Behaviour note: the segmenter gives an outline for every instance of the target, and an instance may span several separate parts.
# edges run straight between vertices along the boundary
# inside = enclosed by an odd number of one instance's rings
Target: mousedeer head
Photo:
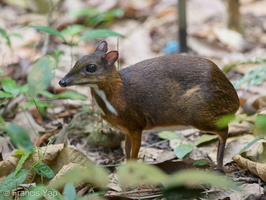
[[[112,74],[114,70],[116,71],[114,64],[118,58],[118,51],[111,51],[107,53],[108,49],[107,41],[101,41],[94,52],[90,54],[80,57],[72,69],[67,73],[63,79],[59,81],[59,85],[62,87],[77,85],[86,85],[92,87],[100,83],[103,83],[108,80]]]

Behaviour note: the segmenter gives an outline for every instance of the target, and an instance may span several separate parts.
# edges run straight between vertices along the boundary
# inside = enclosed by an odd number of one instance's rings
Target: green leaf
[[[13,95],[9,93],[5,92],[1,90],[0,91],[0,98],[9,98],[13,97]]]
[[[182,138],[182,136],[174,132],[170,131],[161,131],[163,132],[159,132],[158,135],[161,139],[171,140],[172,139],[176,139],[181,140]]]
[[[40,163],[39,165],[35,166],[33,167],[35,168],[33,168],[35,172],[41,176],[45,177],[46,178],[53,178],[55,175],[51,168],[47,165],[44,163]]]
[[[75,200],[76,196],[76,191],[74,185],[71,183],[67,183],[64,188],[64,193],[63,191],[64,197],[65,199],[70,200]]]
[[[123,17],[125,12],[124,11],[123,9],[117,8],[119,9],[114,9],[109,12],[113,12],[112,13],[115,17],[122,18]]]
[[[46,112],[45,108],[47,108],[54,109],[47,103],[37,99],[33,100],[30,98],[29,102],[28,102],[21,108],[24,110],[32,106],[36,106],[40,112],[43,116],[47,113]]]
[[[67,26],[66,28],[61,31],[61,34],[64,36],[69,36],[73,37],[78,34],[83,30],[83,26],[81,25],[76,24],[76,25]]]
[[[6,130],[6,124],[1,114],[0,117],[0,130],[2,131]]]
[[[55,60],[50,56],[45,56],[41,58],[37,60],[37,61],[33,66],[29,73],[27,78],[29,87],[29,93],[33,99],[34,97],[35,99],[36,95],[40,93],[40,91],[47,89],[50,84],[50,83],[54,77],[53,69],[55,68]]]
[[[137,186],[144,185],[148,184],[157,185],[166,180],[169,177],[163,171],[156,167],[152,165],[149,165],[144,163],[140,163],[133,161],[129,161],[124,165],[119,168],[117,174],[119,182],[122,187]]]
[[[54,95],[53,99],[64,99],[79,100],[87,100],[87,97],[86,96],[74,91],[67,91]]]
[[[10,35],[8,34],[7,33],[4,29],[0,28],[0,33],[6,40],[9,47],[11,47]]]
[[[1,81],[3,90],[6,92],[10,93],[15,96],[19,94],[20,92],[20,88],[12,78],[8,77],[4,78]]]
[[[11,33],[10,36],[13,36],[19,38],[23,38],[23,36],[21,34],[17,33]]]
[[[121,37],[123,38],[124,36],[120,34],[109,30],[103,29],[97,29],[99,30],[90,31],[86,32],[80,39],[80,41],[91,39],[98,38],[105,38],[113,36],[114,37]]]
[[[63,53],[62,51],[58,49],[54,49],[53,51],[54,55],[54,57],[58,60],[59,57],[63,55],[64,55],[64,51]]]
[[[188,144],[180,144],[182,145],[178,145],[174,150],[175,155],[180,159],[181,159],[181,160],[193,150],[193,146]]]
[[[28,152],[32,152],[33,146],[33,145],[28,134],[27,133],[24,129],[17,125],[12,123],[9,123],[7,126],[5,131],[6,131],[8,135],[11,139],[11,140],[15,145],[16,147],[25,149]]]
[[[25,196],[21,197],[20,200],[38,200],[42,199],[53,200],[65,200],[61,194],[56,190],[52,188],[47,187],[42,185],[36,185],[38,186],[29,188],[28,192],[25,192]]]
[[[14,174],[18,173],[18,170],[19,172],[22,168],[22,166],[31,153],[32,152],[25,152],[25,154],[23,154],[19,161],[17,165],[14,173],[16,173]]]
[[[51,93],[46,90],[44,90],[40,92],[40,94],[50,99],[54,99],[54,97],[55,95]]]
[[[28,84],[24,84],[24,85],[20,87],[20,91],[21,93],[25,93],[28,92],[29,88]]]
[[[264,114],[259,114],[256,116],[255,125],[256,129],[260,132],[258,133],[261,134],[265,135],[266,133],[266,115]]]
[[[74,167],[68,171],[61,177],[52,183],[51,186],[53,188],[63,187],[66,183],[71,182],[75,184],[82,183],[82,182],[91,183],[104,187],[106,187],[106,186],[108,182],[108,174],[107,170],[99,166],[92,163],[92,164],[89,165],[85,167],[80,165],[78,165]]]
[[[70,10],[69,14],[73,16],[85,16],[90,15],[88,16],[93,16],[99,13],[99,11],[97,9],[93,8],[83,8],[85,9],[71,10]]]
[[[28,192],[23,195],[24,196],[19,199],[22,200],[38,200],[42,198],[43,196],[44,198],[44,191],[48,190],[46,189],[48,188],[42,185],[36,185],[38,186],[29,188]]]
[[[23,182],[26,178],[28,174],[28,170],[24,169],[19,170],[17,173],[14,172],[8,175],[3,181],[0,186],[0,193],[1,193],[6,190],[11,190],[15,188],[22,183],[23,183]]]
[[[29,26],[25,26],[22,28],[26,27],[35,28],[40,31],[44,33],[47,33],[52,35],[57,36],[64,40],[65,42],[65,39],[62,34],[58,31],[50,27],[44,26],[28,25]]]
[[[36,106],[36,104],[38,108],[51,108],[52,110],[52,107],[47,103],[37,99],[34,101],[30,101],[25,104],[22,108],[22,109],[26,109],[32,106]]]
[[[218,138],[220,137],[217,135],[212,135],[204,134],[202,135],[195,141],[195,145],[198,146],[204,143],[206,143],[217,139]]]
[[[240,89],[242,85],[245,85],[245,90],[247,90],[253,85],[260,85],[265,79],[266,81],[266,66],[261,66],[253,70],[246,74],[240,79],[233,84],[236,89]]]
[[[19,150],[17,150],[12,154],[15,156],[22,156],[26,154],[28,152],[22,149]]]
[[[198,160],[194,162],[193,161],[193,165],[201,166],[208,165],[209,165],[209,164],[203,161],[199,160]]]
[[[62,92],[58,94],[53,94],[47,91],[42,91],[39,93],[46,97],[50,99],[63,99],[80,100],[87,100],[87,96],[81,94],[75,91],[73,91],[69,90],[69,91]]]
[[[228,126],[229,123],[235,119],[235,115],[233,114],[228,114],[230,115],[226,115],[222,117],[218,120],[217,125],[216,123],[217,128],[222,129],[223,129]]]
[[[190,170],[183,170],[172,175],[167,179],[165,181],[163,184],[166,188],[169,188],[181,186],[189,186],[197,184],[199,185],[202,184],[209,184],[212,186],[223,189],[238,190],[240,190],[236,183],[235,183],[229,179],[225,176],[221,175],[216,174],[218,173],[204,171],[202,170],[188,169]]]
[[[265,136],[259,136],[257,137],[245,146],[238,154],[242,154],[244,152],[250,147],[258,141],[262,139],[264,139]]]
[[[14,144],[16,147],[25,149],[28,152],[32,152],[33,148],[33,145],[29,137],[29,136],[26,131],[19,126],[15,124],[11,123],[9,123],[6,128],[6,131],[9,136],[10,136],[11,140]]]

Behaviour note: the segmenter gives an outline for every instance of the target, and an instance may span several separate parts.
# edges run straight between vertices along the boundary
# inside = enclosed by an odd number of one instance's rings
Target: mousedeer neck
[[[110,114],[113,115],[118,116],[120,111],[124,106],[122,91],[123,87],[122,81],[118,72],[115,70],[109,75],[108,80],[107,78],[105,82],[102,82],[98,84],[91,88],[91,91],[93,98],[94,101],[100,109],[101,114],[105,116]]]

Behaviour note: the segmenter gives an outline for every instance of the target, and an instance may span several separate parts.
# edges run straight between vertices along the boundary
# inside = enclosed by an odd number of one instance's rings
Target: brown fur
[[[220,140],[218,156],[218,168],[221,168],[223,156],[224,146],[227,136],[227,127],[220,131],[216,125],[217,121],[225,115],[235,113],[239,106],[239,100],[235,90],[230,82],[217,66],[212,62],[206,59],[186,56],[168,55],[142,61],[119,71],[118,72],[113,64],[117,57],[114,52],[107,53],[107,43],[101,42],[97,48],[96,52],[83,57],[79,60],[71,71],[61,80],[66,84],[63,86],[75,85],[96,84],[99,90],[104,91],[107,99],[119,115],[112,114],[100,96],[97,95],[93,87],[91,91],[98,104],[104,112],[103,118],[112,125],[120,129],[126,133],[126,150],[127,158],[136,158],[138,153],[141,141],[141,132],[146,129],[150,129],[156,127],[163,127],[181,125],[188,125],[209,132],[214,132],[220,135]],[[98,68],[94,74],[84,74],[82,67],[89,63],[97,64]]]

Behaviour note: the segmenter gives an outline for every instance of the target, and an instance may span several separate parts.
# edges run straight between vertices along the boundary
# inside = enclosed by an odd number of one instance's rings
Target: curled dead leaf
[[[263,181],[266,181],[266,164],[262,164],[257,162],[254,162],[242,157],[241,155],[235,155],[232,159],[241,167],[245,169],[248,169],[251,173],[256,175],[260,177]]]
[[[107,170],[103,168],[91,163],[90,165],[85,166],[78,163],[69,163],[65,165],[64,165],[52,180],[50,181],[49,186],[53,188],[55,188],[60,191],[62,191],[65,184],[69,182],[71,182],[75,184],[75,185],[79,185],[81,183],[89,183],[94,185],[94,187],[102,186],[103,187],[107,185],[108,181],[108,174]]]
[[[45,147],[40,148],[39,152],[35,150],[26,160],[23,164],[22,168],[29,170],[29,173],[24,183],[39,182],[43,182],[42,178],[33,171],[31,171],[33,164],[40,161],[40,154],[41,156],[41,161],[50,167],[56,175],[64,166],[68,166],[71,162],[72,163],[78,164],[82,166],[87,166],[92,163],[83,153],[71,147],[67,147],[63,144],[59,144],[55,145],[49,145]],[[0,183],[10,174],[15,171],[17,165],[21,157],[11,155],[4,160],[0,162]],[[50,180],[45,180],[48,181]]]

